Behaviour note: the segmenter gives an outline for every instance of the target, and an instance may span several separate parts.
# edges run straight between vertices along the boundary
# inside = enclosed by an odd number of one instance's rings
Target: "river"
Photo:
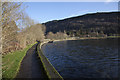
[[[44,54],[48,59],[51,63],[53,65],[63,78],[69,78],[73,79],[80,78],[117,78],[118,76],[118,64],[120,60],[120,58],[118,56],[118,48],[120,49],[118,46],[119,45],[118,41],[119,39],[93,39],[89,40],[76,40],[66,41],[62,41],[51,43],[44,44],[42,47],[42,50]]]

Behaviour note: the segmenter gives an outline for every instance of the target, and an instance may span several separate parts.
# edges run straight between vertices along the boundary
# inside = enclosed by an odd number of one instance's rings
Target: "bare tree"
[[[46,35],[47,40],[48,39],[53,39],[54,37],[54,33],[50,32]]]
[[[16,37],[18,30],[19,30],[17,24],[16,26],[16,22],[18,24],[24,19],[23,12],[25,10],[21,9],[22,3],[16,2],[18,3],[14,2],[2,2],[2,19],[1,17],[2,25],[2,44],[3,52],[9,51],[11,50],[7,50],[11,48],[11,45],[10,44],[15,47],[16,44],[15,42],[18,42],[16,41]],[[11,43],[12,41],[13,43]],[[15,45],[13,45],[14,43]]]
[[[2,44],[3,52],[7,52],[6,53],[16,50],[21,49],[26,47],[26,45],[34,43],[36,40],[43,41],[44,39],[44,35],[46,28],[46,27],[40,24],[35,24],[34,20],[33,20],[24,12],[24,8],[22,4],[23,3],[17,2],[3,2],[2,5],[2,19],[1,17],[2,25],[2,42],[3,40]],[[22,26],[26,26],[22,28],[23,29],[18,28],[18,26],[20,27]]]
[[[69,36],[65,33],[67,32],[64,33],[62,32],[58,32],[55,34],[51,32],[49,32],[46,36],[47,39],[65,39]]]
[[[43,41],[45,37],[44,34],[43,27],[45,27],[40,24],[37,24],[30,26],[26,31],[28,39],[29,37],[28,41],[32,41],[35,42],[36,40],[41,41]]]
[[[2,5],[1,0],[0,1],[0,55],[2,52],[2,20],[1,22],[2,16]]]

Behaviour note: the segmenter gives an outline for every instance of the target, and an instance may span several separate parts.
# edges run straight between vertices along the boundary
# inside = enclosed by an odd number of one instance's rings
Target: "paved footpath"
[[[34,52],[36,52],[36,48],[37,44],[36,44],[31,47],[33,48],[31,48],[27,51],[26,55],[23,60],[21,64],[21,66],[19,72],[16,77],[17,79],[20,78],[40,78],[46,80],[48,80],[44,78],[48,78],[47,77],[45,73],[42,65],[40,64],[42,64],[38,56],[37,57],[37,53]]]

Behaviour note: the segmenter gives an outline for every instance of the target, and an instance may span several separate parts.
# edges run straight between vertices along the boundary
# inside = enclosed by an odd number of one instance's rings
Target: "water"
[[[98,40],[80,40],[66,41],[62,41],[58,42],[50,43],[43,45],[42,49],[44,54],[49,60],[56,69],[61,75],[64,78],[99,78],[117,78],[118,76],[118,64],[120,60],[120,58],[118,56],[118,39],[100,39]]]

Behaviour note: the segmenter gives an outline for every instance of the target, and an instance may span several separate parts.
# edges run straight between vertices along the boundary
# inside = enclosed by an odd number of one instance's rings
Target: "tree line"
[[[120,31],[119,33],[120,28],[119,24],[120,16],[119,18],[120,12],[100,12],[102,13],[97,13],[87,14],[80,16],[73,17],[61,20],[55,20],[44,23],[43,23],[46,27],[46,33],[53,32],[53,33],[62,32],[66,31],[67,34],[71,36],[82,37],[89,36],[93,37],[92,36],[96,37],[96,36],[100,37],[98,36],[107,36],[120,35]]]
[[[42,25],[38,23],[35,23],[25,12],[25,10],[26,6],[22,4],[24,3],[18,2],[3,2],[1,3],[2,7],[2,18],[0,18],[2,23],[2,37],[1,35],[2,41],[2,52],[3,54],[26,48],[27,45],[32,44],[36,42],[36,40],[39,41],[43,41],[43,40],[45,36],[44,37],[45,26]]]

